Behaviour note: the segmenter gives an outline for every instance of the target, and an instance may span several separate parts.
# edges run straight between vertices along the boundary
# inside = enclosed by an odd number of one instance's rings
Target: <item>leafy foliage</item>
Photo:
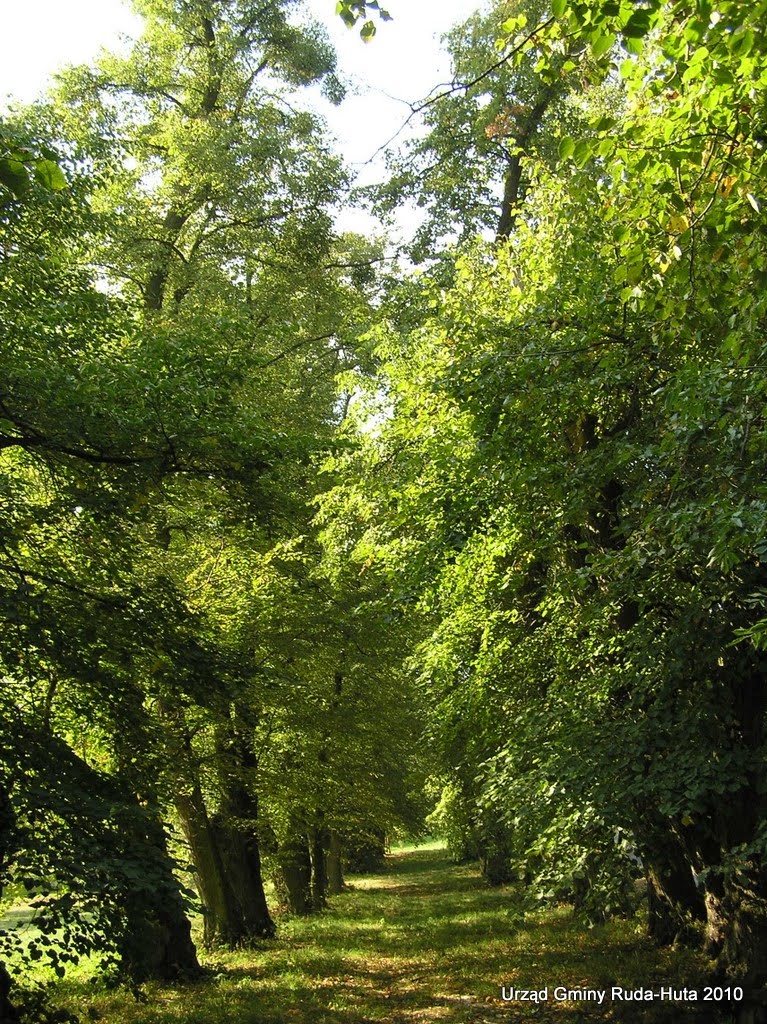
[[[375,22],[368,16],[368,12],[376,12],[381,21],[390,21],[391,17],[387,10],[381,7],[377,0],[340,0],[336,5],[336,14],[340,16],[348,28],[354,28],[359,21],[363,21],[360,31],[360,36],[364,42],[369,42],[375,35],[377,30]]]

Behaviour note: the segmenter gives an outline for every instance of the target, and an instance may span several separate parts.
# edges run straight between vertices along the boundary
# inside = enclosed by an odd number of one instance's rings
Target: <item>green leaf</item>
[[[569,159],[573,154],[575,150],[575,141],[569,136],[564,136],[560,141],[558,149],[560,159],[565,160]]]
[[[348,28],[352,28],[356,24],[357,16],[351,8],[350,3],[339,0],[336,6],[336,14],[340,16],[344,23]]]
[[[29,186],[29,176],[26,166],[21,162],[10,157],[0,159],[0,184],[5,186],[9,190],[17,197],[23,194]]]
[[[372,20],[367,20],[364,24],[360,32],[360,36],[364,42],[368,42],[376,35],[376,27]]]
[[[634,61],[627,59],[620,64],[620,74],[623,79],[627,79],[632,76],[635,66]]]
[[[650,30],[650,12],[644,9],[640,9],[633,12],[628,20],[622,29],[623,36],[628,39],[645,37]]]
[[[591,43],[591,47],[594,57],[599,58],[612,49],[617,37],[615,33],[599,34]]]
[[[67,181],[61,169],[57,163],[48,159],[42,159],[35,162],[34,174],[37,181],[45,187],[53,191],[59,191],[67,187]]]
[[[580,169],[587,163],[591,156],[593,151],[591,140],[585,139],[581,139],[575,144],[574,151],[574,161]]]
[[[501,31],[507,36],[509,36],[516,32],[527,24],[527,18],[525,14],[520,14],[509,18],[501,25]]]
[[[609,156],[614,150],[616,145],[616,141],[612,136],[601,139],[596,151],[599,156]]]
[[[567,0],[552,0],[551,11],[552,9],[552,15],[556,18],[561,18],[565,13],[567,6]]]

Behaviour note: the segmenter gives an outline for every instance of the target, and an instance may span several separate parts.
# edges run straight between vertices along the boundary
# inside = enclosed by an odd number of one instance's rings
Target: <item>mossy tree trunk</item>
[[[222,945],[234,948],[241,940],[243,931],[236,901],[224,869],[224,865],[217,839],[209,818],[199,783],[195,783],[190,795],[178,795],[175,801],[183,832],[187,840],[194,865],[200,898],[204,906],[204,945],[208,948]]]
[[[296,915],[306,915],[313,911],[312,888],[312,867],[310,850],[305,830],[294,815],[291,819],[287,838],[280,846],[278,852],[278,862],[290,910]]]
[[[342,848],[342,843],[341,838],[337,831],[331,829],[329,836],[327,855],[327,870],[328,892],[331,895],[339,894],[343,888],[343,878],[341,858]]]

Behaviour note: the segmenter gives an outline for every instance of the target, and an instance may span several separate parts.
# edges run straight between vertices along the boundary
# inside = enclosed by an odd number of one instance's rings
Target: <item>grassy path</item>
[[[501,986],[523,988],[609,988],[613,985],[691,987],[699,978],[700,964],[691,953],[658,951],[643,939],[638,922],[620,922],[590,930],[579,927],[566,909],[544,912],[522,923],[515,914],[509,891],[488,889],[472,867],[450,865],[442,849],[432,847],[397,852],[389,858],[385,875],[352,878],[349,891],[334,899],[331,910],[313,918],[282,921],[279,940],[256,949],[207,958],[208,977],[200,983],[170,988],[148,987],[146,1003],[137,1003],[125,994],[103,992],[70,983],[61,992],[85,1020],[132,1024],[422,1024],[488,1024],[535,1021],[568,1024],[584,1021],[681,1021],[689,1019],[683,1004],[623,1007],[606,1001],[603,1006],[553,999],[540,1005],[502,1001]],[[697,1014],[695,1020],[713,1019]]]

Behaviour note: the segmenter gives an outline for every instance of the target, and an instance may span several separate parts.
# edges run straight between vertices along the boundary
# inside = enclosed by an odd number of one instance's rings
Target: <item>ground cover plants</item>
[[[767,1021],[767,750],[767,422],[765,418],[767,1],[498,0],[471,14],[445,38],[453,79],[410,110],[409,133],[390,149],[385,181],[359,190],[307,92],[341,103],[346,85],[328,36],[296,0],[136,0],[145,30],[130,48],[66,71],[47,97],[2,116],[0,141],[0,899],[11,911],[0,931],[0,1024],[41,1021],[55,1011],[25,1007],[27,983],[42,969],[65,982],[57,997],[86,1013],[129,1019],[380,1020],[489,1019],[509,1011],[489,991],[506,982],[527,988],[661,978],[724,992],[715,1005],[571,1006],[566,999],[512,1008],[521,1019],[692,1016],[755,1024]],[[337,212],[363,200],[381,218],[414,202],[421,220],[397,252],[385,234],[340,231]],[[396,12],[354,1],[332,10],[373,46]],[[444,840],[456,866],[430,864],[434,851],[395,856],[382,876],[387,842],[432,831]],[[84,964],[113,988],[91,998],[76,980]]]
[[[139,1003],[126,992],[105,992],[85,981],[60,984],[56,1000],[91,1019],[138,1024],[214,1024],[251,1020],[272,1024],[287,1021],[297,1024],[370,1022],[443,1021],[463,1024],[509,1020],[571,1021],[596,1019],[593,1010],[565,1000],[540,1006],[515,1002],[512,1010],[501,998],[501,987],[604,987],[619,982],[630,988],[669,984],[691,987],[705,977],[706,961],[694,953],[671,953],[650,943],[638,921],[623,921],[586,929],[565,906],[523,915],[509,889],[489,889],[475,867],[455,865],[437,843],[394,851],[381,874],[351,877],[349,887],[322,916],[285,921],[278,940],[248,951],[214,954],[205,959],[206,976],[201,982],[169,987],[150,984]],[[663,1021],[697,1019],[694,1007],[659,1006],[624,1011],[614,1005],[599,1019]]]

